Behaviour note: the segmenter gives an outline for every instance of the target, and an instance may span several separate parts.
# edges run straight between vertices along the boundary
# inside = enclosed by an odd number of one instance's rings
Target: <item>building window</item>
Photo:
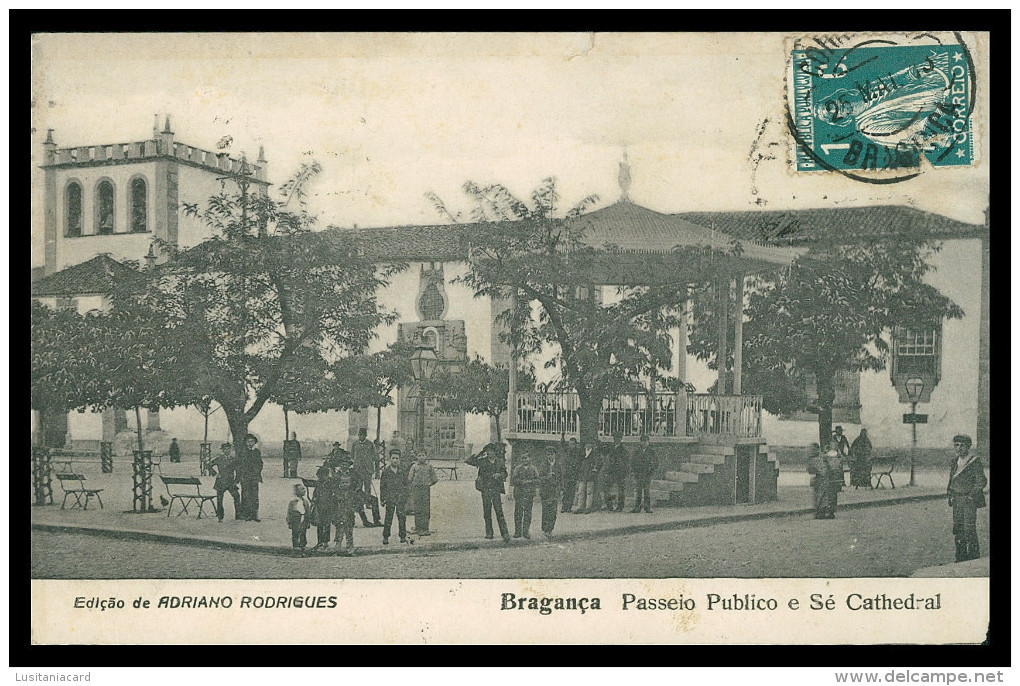
[[[80,237],[82,234],[82,190],[81,185],[76,182],[71,182],[67,187],[65,193],[65,217],[66,221],[65,234],[68,237]]]
[[[937,374],[938,352],[938,340],[940,332],[935,328],[919,330],[897,327],[894,336],[893,359],[895,373],[924,373],[933,375]]]
[[[147,232],[147,189],[145,180],[142,178],[136,178],[131,181],[130,188],[130,230],[133,232]]]
[[[896,327],[893,332],[892,341],[891,381],[899,393],[901,402],[913,402],[908,389],[908,384],[915,389],[920,388],[920,402],[929,402],[930,395],[940,380],[941,372],[941,342],[942,326],[941,321],[930,327],[920,328]]]
[[[97,233],[101,235],[108,235],[114,233],[114,188],[112,182],[105,180],[101,180],[96,187],[96,219]]]

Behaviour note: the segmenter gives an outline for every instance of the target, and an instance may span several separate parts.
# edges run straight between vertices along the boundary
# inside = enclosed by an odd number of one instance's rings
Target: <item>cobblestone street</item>
[[[31,564],[33,578],[437,578],[788,577],[907,576],[918,568],[954,562],[950,510],[943,499],[842,511],[833,521],[818,521],[800,516],[611,537],[585,541],[547,542],[536,545],[457,551],[434,551],[402,545],[403,554],[300,558],[226,549],[116,539],[100,536],[33,531]],[[978,523],[982,554],[988,554],[988,509],[979,510]]]

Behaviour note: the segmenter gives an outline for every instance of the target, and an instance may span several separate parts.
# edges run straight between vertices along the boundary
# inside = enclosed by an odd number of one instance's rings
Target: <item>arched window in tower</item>
[[[65,196],[65,217],[66,221],[65,234],[68,237],[80,237],[82,234],[82,190],[81,185],[76,182],[72,182],[66,187]]]
[[[130,188],[130,230],[133,232],[147,232],[147,189],[145,180],[142,178],[135,178],[131,181]]]
[[[106,235],[114,233],[114,188],[112,182],[105,180],[101,180],[96,188],[96,218],[97,234]]]

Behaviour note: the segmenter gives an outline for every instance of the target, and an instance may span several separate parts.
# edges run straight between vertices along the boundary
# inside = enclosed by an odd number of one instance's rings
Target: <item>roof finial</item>
[[[623,151],[623,161],[619,163],[619,169],[618,180],[621,190],[621,201],[629,201],[629,191],[631,184],[631,172],[626,149]]]
[[[265,164],[267,160],[265,159],[264,146],[260,144],[258,154],[257,163]]]
[[[172,133],[170,122],[170,116],[171,115],[167,114],[165,119],[165,123],[163,133]]]
[[[159,117],[158,113],[154,114],[153,133],[153,138],[158,140],[159,136],[159,120],[158,122]]]
[[[46,140],[44,142],[47,144],[55,144],[53,139],[53,135],[54,129],[48,127],[47,132]]]

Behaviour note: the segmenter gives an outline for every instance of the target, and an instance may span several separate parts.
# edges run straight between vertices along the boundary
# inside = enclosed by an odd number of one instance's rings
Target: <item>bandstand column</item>
[[[742,326],[743,312],[744,278],[743,274],[738,274],[736,278],[735,287],[735,299],[734,320],[735,336],[734,347],[733,386],[732,393],[737,396],[741,395],[742,359]]]

